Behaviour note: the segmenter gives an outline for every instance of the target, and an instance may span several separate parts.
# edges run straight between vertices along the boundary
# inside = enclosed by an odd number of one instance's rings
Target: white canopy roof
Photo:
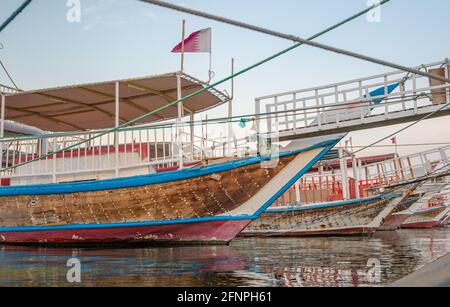
[[[110,128],[115,126],[115,83],[120,82],[120,122],[127,122],[177,100],[177,72],[163,75],[124,80],[120,80],[98,83],[79,85],[6,94],[6,119],[36,127],[46,131],[58,132],[77,131],[96,129]],[[230,100],[226,95],[215,89],[211,89],[202,93],[183,102],[186,114],[201,112],[220,105]],[[182,97],[204,88],[205,84],[198,80],[182,73]],[[177,118],[177,106],[172,106],[155,114],[136,124],[142,124]]]

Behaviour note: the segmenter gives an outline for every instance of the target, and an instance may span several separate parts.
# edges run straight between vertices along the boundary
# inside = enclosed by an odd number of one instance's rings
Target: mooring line
[[[49,153],[43,156],[12,166],[0,170],[3,171],[11,170],[21,166],[29,164],[68,150],[114,132],[116,132],[121,129],[132,125],[147,118],[152,115],[173,106],[175,106],[182,102],[198,95],[232,79],[256,68],[270,61],[303,45],[302,43],[298,43],[275,54],[233,74],[221,80],[207,86],[171,103],[169,103],[150,112],[116,127],[67,147]],[[308,39],[312,40],[329,32],[365,14],[371,10],[391,0],[385,0],[379,4],[376,4],[320,32]],[[0,138],[0,141],[6,138]]]

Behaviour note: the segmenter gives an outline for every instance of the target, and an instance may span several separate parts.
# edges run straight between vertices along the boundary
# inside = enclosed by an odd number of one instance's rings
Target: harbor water
[[[403,230],[395,232],[379,232],[370,237],[269,238],[237,239],[229,246],[178,247],[100,248],[65,248],[0,246],[0,286],[198,286],[273,286],[277,287],[344,286],[358,287],[363,286],[386,286],[432,262],[450,252],[450,228],[443,228],[416,230]],[[78,259],[81,271],[81,282],[69,283],[67,277],[70,267],[69,259]]]

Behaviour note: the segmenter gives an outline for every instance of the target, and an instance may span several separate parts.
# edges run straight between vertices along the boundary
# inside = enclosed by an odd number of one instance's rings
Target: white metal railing
[[[340,127],[351,121],[355,125],[371,122],[371,118],[377,115],[382,115],[376,120],[388,119],[402,116],[402,112],[406,115],[405,110],[417,115],[422,108],[438,105],[450,101],[450,84],[437,82],[419,75],[413,75],[400,71],[395,71],[389,73],[322,86],[293,91],[256,98],[255,106],[259,131],[263,133],[272,133],[282,131],[290,131],[297,134]],[[449,79],[449,61],[447,60],[420,66],[416,68],[444,75]]]
[[[434,149],[406,156],[399,157],[394,159],[367,165],[360,169],[360,178],[368,185],[385,185],[406,182],[428,176],[446,172],[450,167],[450,146]],[[447,180],[445,178],[440,180]]]
[[[159,168],[172,167],[177,164],[174,154],[176,150],[174,140],[174,128],[155,129],[147,128],[138,130],[132,129],[107,134],[82,144],[77,144],[102,132],[87,132],[76,135],[72,134],[58,134],[46,136],[40,136],[21,138],[5,138],[2,142],[2,150],[0,154],[0,164],[3,170],[0,177],[10,179],[16,185],[38,183],[88,180],[126,175],[132,173],[146,173],[151,172]],[[69,149],[53,154],[48,154],[65,148]]]
[[[232,140],[232,146],[228,147],[227,137],[220,134],[228,129],[221,124],[210,125],[208,134],[206,134],[207,123],[201,123],[194,127],[187,123],[182,123],[181,138],[177,139],[177,125],[172,122],[162,124],[132,127],[113,132],[103,130],[84,132],[57,133],[38,136],[17,137],[3,138],[0,142],[0,179],[9,179],[11,185],[22,185],[40,183],[81,181],[145,174],[179,167],[181,152],[183,156],[183,163],[188,167],[206,160],[254,154],[251,150],[250,137]],[[190,128],[195,135],[192,140]],[[201,133],[195,134],[200,129]],[[215,129],[210,128],[215,125]]]
[[[1,84],[0,85],[0,93],[3,94],[11,94],[19,92],[20,91],[12,87]]]

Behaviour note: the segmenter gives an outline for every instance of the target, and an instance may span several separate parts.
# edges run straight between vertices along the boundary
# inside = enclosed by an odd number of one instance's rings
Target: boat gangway
[[[343,82],[260,97],[255,99],[256,124],[259,132],[281,140],[287,140],[361,130],[404,123],[418,120],[426,116],[435,117],[450,115],[450,106],[444,105],[450,101],[450,84],[434,80],[418,75],[397,71],[391,72]],[[450,61],[447,59],[415,68],[444,77],[449,78]]]

